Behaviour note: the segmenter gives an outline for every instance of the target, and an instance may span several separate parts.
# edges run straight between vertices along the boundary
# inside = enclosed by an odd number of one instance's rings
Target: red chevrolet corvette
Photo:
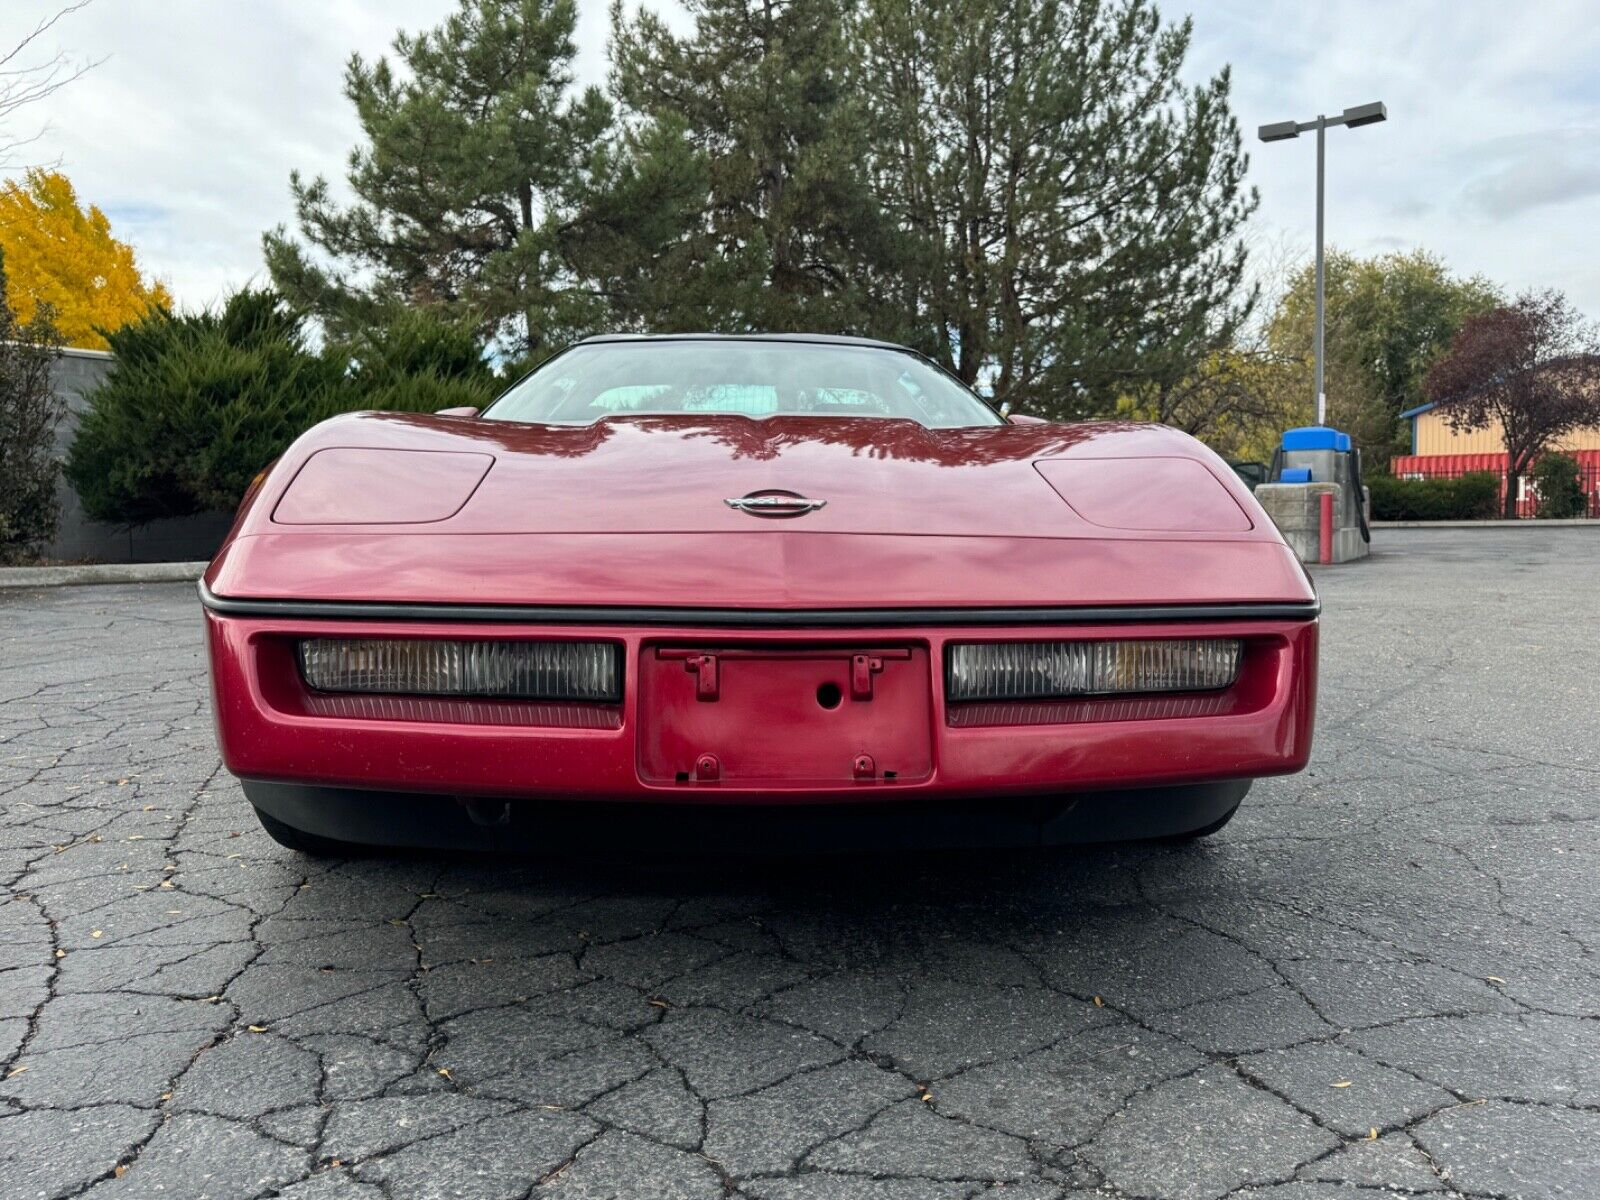
[[[857,836],[960,845],[1206,835],[1227,822],[1255,777],[1298,771],[1309,757],[1314,710],[1318,601],[1303,569],[1248,491],[1214,454],[1186,435],[1155,425],[1008,420],[920,355],[886,343],[822,336],[595,337],[547,361],[483,412],[343,415],[306,432],[252,489],[202,585],[221,753],[273,838],[314,854],[355,844],[491,848],[547,844],[586,820],[608,843],[653,844],[688,830],[705,839],[764,834],[793,849]]]

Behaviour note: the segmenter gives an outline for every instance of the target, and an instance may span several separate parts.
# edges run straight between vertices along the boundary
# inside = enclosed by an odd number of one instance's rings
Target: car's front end
[[[485,817],[537,824],[539,805],[563,800],[760,806],[990,800],[1220,783],[1299,770],[1309,751],[1318,629],[1308,610],[1289,607],[1196,620],[1172,611],[1109,613],[1084,621],[1062,612],[1023,624],[958,624],[981,614],[904,615],[896,625],[846,624],[748,624],[714,614],[646,625],[639,614],[552,625],[534,613],[466,623],[399,609],[372,617],[323,617],[303,606],[242,605],[212,598],[207,616],[223,755],[258,805],[319,836],[354,841],[495,844],[475,828]],[[449,680],[419,679],[402,694],[318,689],[305,676],[305,648],[340,641],[353,657],[397,641],[418,643],[607,646],[619,672],[615,695],[576,699],[461,696]],[[1207,642],[1238,656],[1237,670],[1205,690],[1162,691],[1163,679],[1122,694],[1053,699],[951,699],[952,650],[998,644],[1012,650],[1079,645],[1148,647],[1167,643],[1196,659]],[[1084,837],[1173,835],[1198,826],[1191,811],[1147,802],[1133,812],[1101,804],[1106,821],[1069,820],[1060,827]],[[475,804],[434,804],[437,829],[403,829],[383,792],[421,793]],[[336,805],[327,788],[372,791]]]
[[[1180,434],[1121,426],[1020,426],[935,431],[903,420],[715,414],[611,417],[575,426],[435,418],[351,417],[303,438],[253,496],[203,584],[222,755],[268,821],[315,838],[385,844],[500,846],[539,840],[554,817],[603,812],[616,842],[652,841],[693,814],[712,827],[785,826],[801,809],[855,826],[886,819],[936,841],[985,840],[964,819],[997,818],[1005,841],[1184,835],[1226,819],[1251,778],[1300,770],[1309,754],[1315,697],[1317,602],[1304,573],[1239,482]]]

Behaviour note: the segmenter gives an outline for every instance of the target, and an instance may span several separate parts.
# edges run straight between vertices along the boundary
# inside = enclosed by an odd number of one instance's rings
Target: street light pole
[[[1314,129],[1317,135],[1315,257],[1315,322],[1314,339],[1316,424],[1321,426],[1326,424],[1325,370],[1325,263],[1324,240],[1325,212],[1325,133],[1329,126],[1341,125],[1352,128],[1387,120],[1386,106],[1380,101],[1343,110],[1341,115],[1330,118],[1320,114],[1315,120],[1304,122],[1288,121],[1259,126],[1258,135],[1262,142],[1287,140]]]
[[[1315,419],[1318,426],[1326,426],[1325,368],[1324,364],[1325,342],[1325,264],[1324,241],[1325,211],[1325,148],[1326,118],[1320,114],[1317,119],[1315,266],[1315,324],[1314,347],[1315,373]]]

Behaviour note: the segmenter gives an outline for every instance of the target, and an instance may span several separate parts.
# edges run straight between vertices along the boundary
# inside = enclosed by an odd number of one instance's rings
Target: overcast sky
[[[1263,201],[1250,233],[1264,260],[1309,250],[1313,215],[1314,141],[1255,144],[1255,125],[1381,99],[1390,106],[1388,124],[1329,134],[1329,240],[1361,254],[1425,246],[1462,272],[1480,272],[1510,289],[1555,285],[1600,319],[1600,26],[1593,0],[1327,0],[1314,4],[1255,0],[1167,0],[1164,12],[1194,12],[1195,44],[1189,67],[1196,80],[1232,64],[1236,112],[1251,135],[1251,175]],[[287,185],[290,169],[339,176],[358,127],[339,87],[348,53],[380,54],[397,28],[423,29],[455,6],[451,0],[96,0],[54,28],[43,47],[103,61],[85,77],[27,113],[30,124],[49,123],[27,158],[60,162],[86,199],[101,206],[150,272],[166,280],[183,306],[207,305],[237,286],[262,277],[259,234],[291,217]],[[582,81],[604,78],[608,0],[579,0]],[[63,0],[0,0],[1,53]],[[675,16],[672,0],[645,0]]]

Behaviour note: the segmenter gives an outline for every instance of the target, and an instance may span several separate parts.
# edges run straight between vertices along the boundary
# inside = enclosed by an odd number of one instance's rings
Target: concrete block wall
[[[1261,484],[1254,494],[1302,562],[1313,563],[1320,561],[1320,497],[1324,494],[1333,494],[1335,515],[1334,562],[1344,562],[1366,556],[1371,551],[1368,543],[1362,538],[1353,505],[1362,501],[1345,496],[1346,489],[1339,483],[1314,483],[1307,484]]]

